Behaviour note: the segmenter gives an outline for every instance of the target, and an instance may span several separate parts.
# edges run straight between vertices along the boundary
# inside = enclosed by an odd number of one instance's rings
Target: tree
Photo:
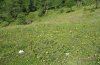
[[[18,0],[18,2],[20,9],[22,12],[26,12],[26,9],[24,4],[24,0]]]
[[[7,9],[5,0],[0,0],[0,19],[1,21],[5,21],[7,16],[7,14],[6,11],[7,13],[6,7]]]
[[[12,3],[10,10],[10,12],[9,12],[12,17],[12,18],[16,19],[18,14],[20,13],[22,9],[21,8],[19,2],[19,0],[14,0]]]
[[[31,12],[36,11],[36,6],[35,8],[34,1],[32,0],[30,0],[29,5],[29,12]]]

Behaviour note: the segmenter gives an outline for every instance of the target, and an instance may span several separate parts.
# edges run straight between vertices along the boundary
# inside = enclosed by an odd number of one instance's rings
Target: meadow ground
[[[41,18],[40,21],[42,22],[33,22],[32,24],[28,25],[21,25],[11,26],[0,28],[0,65],[100,65],[100,9],[98,9],[94,11],[96,12],[90,12],[81,10],[70,13],[51,13],[53,14],[49,13],[47,14],[51,14],[46,16]],[[18,51],[20,50],[24,50],[25,53],[23,54],[19,54]]]

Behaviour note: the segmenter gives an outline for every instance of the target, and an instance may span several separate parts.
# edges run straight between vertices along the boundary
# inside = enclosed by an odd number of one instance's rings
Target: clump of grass
[[[90,7],[84,7],[83,9],[84,13],[88,12],[89,13],[95,12],[95,9]]]

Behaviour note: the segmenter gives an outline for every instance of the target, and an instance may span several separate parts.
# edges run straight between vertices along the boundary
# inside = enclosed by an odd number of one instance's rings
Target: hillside
[[[49,15],[42,17],[39,21],[41,22],[33,22],[32,24],[26,25],[21,25],[11,26],[0,28],[0,65],[100,65],[100,9],[96,9],[94,12],[79,10],[74,12],[68,13],[62,13],[60,14],[50,11]],[[23,54],[18,54],[19,50],[24,50],[25,53]]]

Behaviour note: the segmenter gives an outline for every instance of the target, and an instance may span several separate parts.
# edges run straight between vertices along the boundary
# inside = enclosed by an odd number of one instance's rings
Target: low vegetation
[[[38,21],[28,25],[16,25],[0,28],[0,65],[100,65],[100,14],[100,9],[97,9],[92,12],[90,11],[92,10],[86,10],[82,9],[70,13],[62,12],[64,13],[55,12],[54,10],[50,10],[48,13],[48,15],[43,16],[45,17],[41,17],[37,20]],[[19,54],[19,51],[22,50],[25,52],[23,54]]]

